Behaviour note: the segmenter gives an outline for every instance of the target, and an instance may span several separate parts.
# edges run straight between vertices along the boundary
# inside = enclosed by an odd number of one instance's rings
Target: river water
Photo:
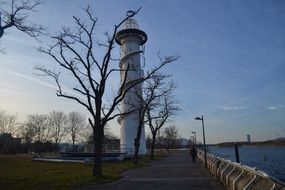
[[[255,167],[260,170],[284,182],[285,182],[285,147],[239,147],[240,162],[245,165],[252,166],[250,167]],[[224,157],[229,160],[236,161],[234,147],[217,147],[213,146],[215,147],[209,147],[209,153],[213,154],[220,157]]]

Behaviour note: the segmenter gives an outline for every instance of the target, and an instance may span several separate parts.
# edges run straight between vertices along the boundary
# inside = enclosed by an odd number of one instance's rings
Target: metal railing
[[[285,183],[278,179],[254,168],[231,161],[224,158],[214,156],[214,155],[207,153],[206,158],[208,168],[212,174],[224,184],[228,189],[237,190],[275,190],[280,189],[285,190]],[[198,158],[204,163],[204,155],[203,151],[198,151]]]

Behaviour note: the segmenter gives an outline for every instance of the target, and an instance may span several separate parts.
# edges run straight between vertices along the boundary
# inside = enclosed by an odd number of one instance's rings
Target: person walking
[[[190,153],[192,158],[192,162],[195,163],[196,162],[197,152],[196,148],[193,146],[192,147]]]

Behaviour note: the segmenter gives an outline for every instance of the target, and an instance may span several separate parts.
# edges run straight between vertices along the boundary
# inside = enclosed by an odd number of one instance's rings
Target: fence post
[[[239,163],[240,163],[239,154],[239,152],[238,143],[234,143],[235,149],[236,162]]]

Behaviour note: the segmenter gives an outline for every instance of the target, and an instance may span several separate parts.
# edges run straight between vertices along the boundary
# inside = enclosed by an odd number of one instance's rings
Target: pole
[[[236,162],[239,163],[240,163],[239,154],[239,152],[238,143],[234,143],[235,149]]]
[[[206,152],[206,147],[205,136],[204,123],[204,119],[202,115],[202,121],[203,135],[203,141],[204,145],[203,143],[204,151],[204,163],[206,169],[207,167],[207,162],[206,155],[207,157]]]
[[[194,134],[194,143],[197,147],[196,135],[196,131],[192,131],[192,134]]]
[[[193,148],[195,145],[195,140],[194,136],[192,136],[190,137],[192,144]]]

